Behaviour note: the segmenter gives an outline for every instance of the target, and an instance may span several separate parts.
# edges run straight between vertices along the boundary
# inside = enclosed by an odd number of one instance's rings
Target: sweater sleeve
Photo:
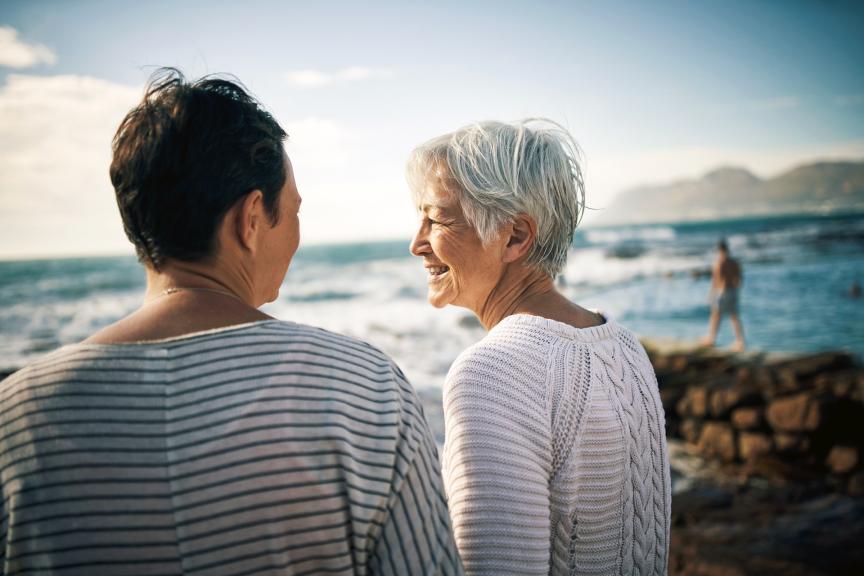
[[[443,472],[456,541],[467,575],[548,574],[550,542],[550,508],[549,477],[551,466],[548,417],[543,382],[544,375],[519,362],[519,356],[504,350],[476,347],[463,353],[448,374],[444,397],[446,429]],[[533,373],[534,384],[525,380],[525,373]]]
[[[402,428],[396,452],[398,456],[387,507],[387,513],[381,525],[380,535],[374,545],[368,569],[370,574],[386,576],[407,576],[416,575],[457,576],[463,574],[451,527],[434,439],[425,419],[420,401],[398,366],[392,365],[403,402],[401,414]]]

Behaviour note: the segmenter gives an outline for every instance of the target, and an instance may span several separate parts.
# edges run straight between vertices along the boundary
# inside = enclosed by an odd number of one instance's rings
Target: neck
[[[525,266],[520,263],[514,263],[506,269],[501,279],[483,303],[474,310],[482,325],[488,330],[496,325],[507,316],[519,313],[534,313],[538,303],[560,296],[555,288],[552,278],[533,267]]]
[[[150,267],[146,267],[147,283],[147,289],[145,295],[145,302],[149,302],[173,289],[197,289],[202,292],[221,293],[232,296],[253,308],[258,306],[252,285],[248,282],[243,274],[236,274],[216,265],[194,262],[168,261],[157,271]]]

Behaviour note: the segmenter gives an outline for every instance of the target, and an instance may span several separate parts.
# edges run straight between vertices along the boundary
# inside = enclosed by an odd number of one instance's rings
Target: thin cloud
[[[79,254],[130,252],[130,246],[124,237],[108,173],[111,154],[111,140],[118,124],[129,109],[140,100],[141,89],[96,78],[70,75],[38,76],[11,74],[0,88],[0,258],[57,254],[61,252]]]
[[[837,106],[844,107],[852,107],[864,105],[864,94],[861,93],[857,94],[848,94],[838,95],[834,97],[834,101]]]
[[[361,67],[349,67],[333,72],[327,72],[316,70],[297,70],[286,73],[285,78],[288,84],[298,87],[309,88],[320,87],[379,78],[393,77],[393,71],[388,69]]]
[[[56,55],[51,49],[44,45],[27,43],[22,41],[18,38],[18,31],[8,26],[0,26],[0,66],[19,69],[34,67],[40,64],[53,65],[56,61]]]
[[[795,96],[785,96],[769,99],[757,100],[750,102],[750,109],[757,111],[770,111],[783,110],[795,108],[800,104],[799,98]]]

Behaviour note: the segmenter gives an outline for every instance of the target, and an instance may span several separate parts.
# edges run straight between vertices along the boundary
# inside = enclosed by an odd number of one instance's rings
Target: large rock
[[[699,385],[693,385],[688,387],[684,396],[678,403],[676,407],[678,414],[684,417],[691,417],[702,418],[708,413],[708,407],[709,391],[705,386]]]
[[[724,462],[731,462],[735,460],[737,451],[736,449],[735,434],[731,426],[726,423],[720,422],[706,421],[703,426],[697,447],[700,453],[707,457],[720,459]]]
[[[702,429],[702,421],[697,419],[688,418],[682,422],[680,428],[681,436],[688,442],[692,444],[696,444],[700,437]]]
[[[769,363],[769,365],[777,369],[782,368],[789,369],[803,376],[811,376],[820,373],[845,369],[856,365],[855,356],[845,352],[827,351],[818,353],[794,357]]]
[[[803,434],[777,433],[773,436],[775,450],[779,453],[785,455],[792,455],[806,453],[810,448],[810,440],[808,436]]]
[[[788,432],[815,431],[823,422],[823,407],[820,398],[806,392],[796,394],[775,399],[769,404],[766,413],[766,417],[771,427],[777,431]]]
[[[864,381],[864,370],[854,368],[835,372],[830,372],[817,375],[814,379],[814,385],[818,390],[832,394],[840,398],[854,398],[857,394],[860,381]]]
[[[812,386],[814,378],[818,375],[852,368],[855,364],[855,359],[851,354],[835,352],[825,352],[774,363],[773,367],[776,371],[779,387],[785,391],[797,391]]]
[[[677,373],[687,369],[687,357],[684,355],[668,354],[664,354],[653,351],[649,346],[645,348],[654,369],[658,372],[666,372]]]
[[[768,435],[760,433],[746,432],[741,432],[738,441],[739,454],[742,460],[749,461],[753,461],[771,453],[773,446],[772,438]]]
[[[757,388],[751,385],[734,382],[730,382],[714,387],[710,395],[710,412],[711,416],[717,419],[725,419],[733,409],[742,406],[748,406],[757,405],[762,403],[762,397]]]
[[[766,366],[754,364],[740,369],[737,378],[738,382],[743,385],[751,386],[759,391],[764,399],[770,399],[783,393],[778,382],[778,378],[775,370]]]
[[[858,449],[852,446],[843,446],[839,445],[833,447],[829,453],[826,461],[826,465],[834,474],[847,474],[851,472],[859,465],[860,457]]]
[[[685,392],[685,387],[681,386],[670,385],[665,381],[661,381],[659,391],[664,411],[667,421],[676,419],[680,417],[677,411],[677,405],[683,397]]]
[[[759,406],[750,406],[733,409],[730,419],[734,428],[741,430],[751,430],[761,428],[764,423],[764,409]]]

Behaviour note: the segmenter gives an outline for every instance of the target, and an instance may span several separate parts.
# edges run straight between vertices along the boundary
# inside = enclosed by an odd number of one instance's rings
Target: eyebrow
[[[430,210],[437,210],[441,212],[448,213],[452,211],[453,207],[449,205],[433,204],[424,204],[419,207],[420,211],[426,212]]]

